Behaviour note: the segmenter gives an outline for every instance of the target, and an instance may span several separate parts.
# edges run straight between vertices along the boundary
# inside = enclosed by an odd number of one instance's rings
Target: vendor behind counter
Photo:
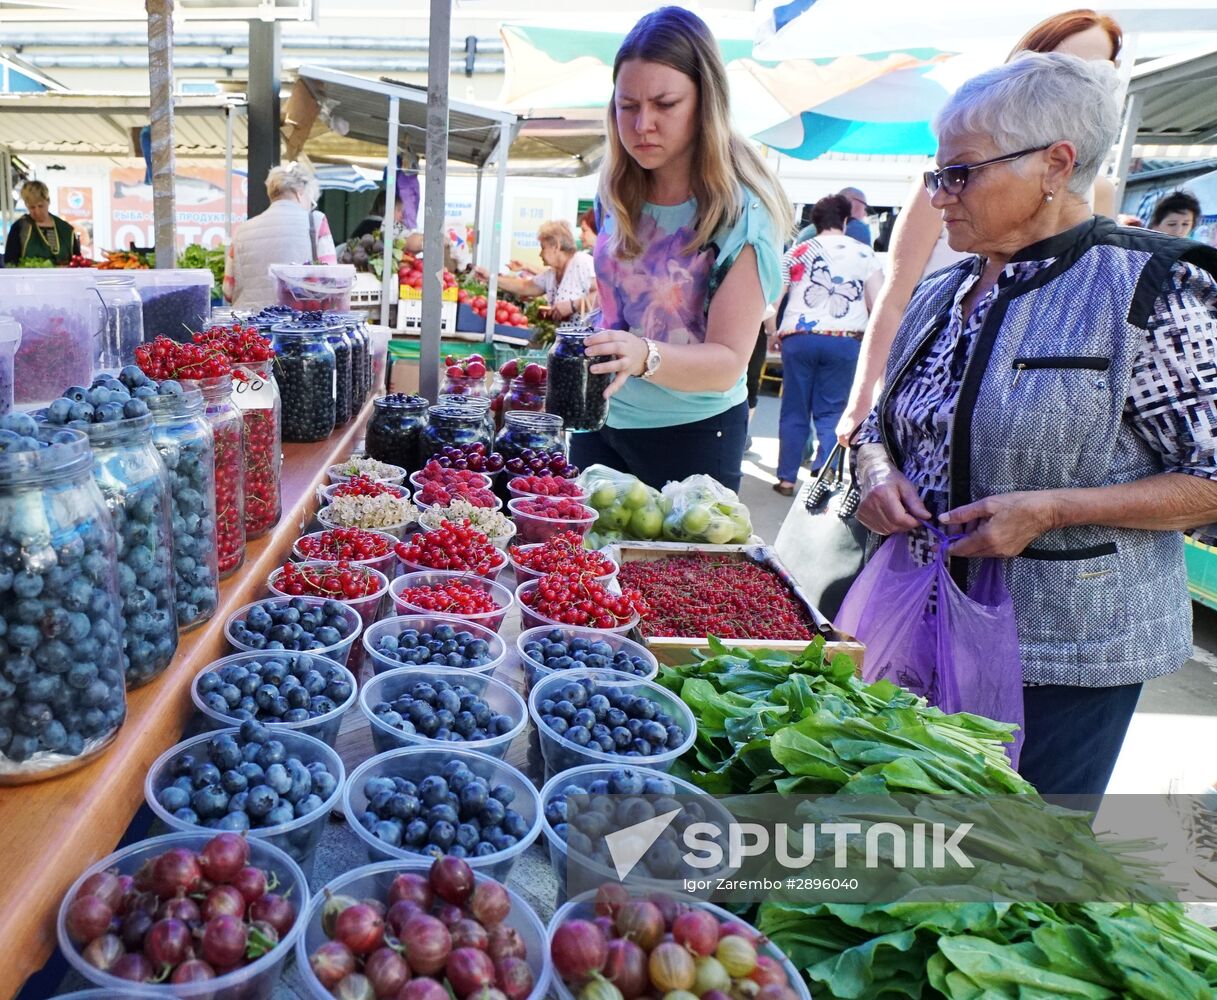
[[[68,222],[52,214],[49,209],[50,199],[49,191],[44,181],[30,180],[21,186],[21,198],[27,210],[10,229],[4,252],[4,266],[13,267],[20,266],[23,261],[45,260],[56,266],[68,265],[73,256],[81,254],[79,237]]]

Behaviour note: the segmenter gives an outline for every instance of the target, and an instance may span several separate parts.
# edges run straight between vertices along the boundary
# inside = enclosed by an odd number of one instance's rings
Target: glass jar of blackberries
[[[218,579],[216,539],[214,437],[205,413],[205,402],[199,389],[188,389],[179,394],[159,395],[146,399],[154,422],[152,436],[154,445],[166,467],[169,477],[172,508],[171,514],[176,618],[179,630],[189,629],[210,619],[218,604]]]
[[[149,413],[138,417],[88,425],[87,433],[92,450],[94,477],[110,512],[119,545],[117,565],[118,594],[123,603],[123,643],[121,660],[128,688],[135,688],[155,678],[169,665],[178,644],[172,545],[172,504],[168,471],[152,441],[153,418]]]
[[[354,412],[353,401],[354,385],[353,381],[352,346],[346,331],[340,323],[334,323],[324,326],[324,335],[335,356],[334,400],[335,404],[335,426],[341,426],[350,420]]]
[[[122,608],[117,581],[117,543],[114,526],[93,476],[93,460],[86,434],[79,430],[38,424],[27,414],[12,414],[0,420],[0,663],[0,784],[17,784],[57,775],[92,760],[112,741],[126,715],[125,681],[122,666]]]
[[[445,447],[459,447],[480,443],[489,451],[492,444],[492,438],[487,429],[483,411],[449,404],[437,404],[430,407],[428,413],[428,422],[420,438],[420,461],[423,465],[431,456]]]
[[[296,323],[285,323],[273,327],[273,342],[276,352],[275,374],[282,400],[282,437],[284,442],[315,442],[328,437],[335,428],[336,356],[321,327]]]
[[[541,453],[566,452],[562,418],[555,414],[524,411],[511,411],[504,415],[504,427],[495,440],[495,449],[507,460],[521,456],[526,452]]]
[[[420,454],[421,439],[427,423],[427,401],[424,397],[397,393],[378,398],[373,401],[373,413],[366,430],[365,449],[368,457],[404,468],[409,472],[419,471],[423,464]]]
[[[205,402],[205,413],[213,432],[215,455],[215,503],[217,530],[217,564],[221,580],[230,575],[244,562],[246,547],[244,501],[244,483],[245,471],[243,422],[241,413],[232,402],[232,375],[222,376],[183,384],[201,389]]]
[[[602,428],[607,415],[608,401],[603,394],[614,378],[611,374],[593,374],[589,368],[601,359],[586,355],[584,345],[587,337],[596,331],[564,325],[558,329],[548,356],[545,410],[561,417],[568,431],[593,431]]]
[[[232,402],[243,418],[244,480],[244,514],[245,536],[248,541],[264,536],[278,521],[282,512],[281,497],[281,398],[273,372],[274,359],[234,366]]]

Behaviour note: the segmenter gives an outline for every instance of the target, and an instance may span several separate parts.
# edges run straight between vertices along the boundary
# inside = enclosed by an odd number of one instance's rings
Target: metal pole
[[[384,219],[382,226],[383,255],[380,322],[383,327],[389,325],[392,283],[398,280],[398,275],[392,263],[392,257],[395,233],[396,165],[399,137],[400,98],[392,96],[389,101],[388,132],[388,147],[386,157],[386,179]]]
[[[156,263],[158,269],[173,268],[176,262],[175,211],[175,168],[173,86],[173,0],[145,0],[148,34],[152,170]]]
[[[6,238],[12,223],[13,205],[11,182],[11,175],[12,167],[10,150],[6,147],[0,147],[0,212],[2,212],[3,228],[3,234]]]
[[[1117,149],[1113,181],[1115,190],[1114,209],[1116,213],[1120,212],[1130,164],[1138,130],[1141,120],[1143,93],[1133,92],[1128,95],[1123,125]]]
[[[226,184],[225,189],[225,236],[226,242],[231,242],[232,238],[233,212],[233,201],[232,186],[234,181],[233,170],[234,125],[233,120],[233,110],[232,106],[226,106],[225,111],[226,138],[225,159]]]
[[[472,262],[475,267],[481,262],[482,227],[481,212],[482,187],[484,172],[484,163],[477,168],[476,181],[473,232],[474,230],[474,245],[472,257]]]
[[[249,21],[248,158],[248,215],[252,217],[269,207],[269,197],[264,189],[268,172],[280,162],[280,76],[282,61],[281,22]]]
[[[420,332],[420,393],[432,402],[438,398],[444,260],[446,185],[446,170],[448,155],[449,79],[451,16],[451,0],[430,0],[430,61],[428,77],[424,227],[424,271],[422,295],[422,324]]]
[[[497,304],[497,285],[502,229],[502,219],[505,187],[507,178],[507,167],[508,155],[511,139],[511,126],[505,123],[500,126],[500,138],[497,150],[497,175],[493,213],[491,221],[491,241],[489,257],[486,265],[489,272],[487,299],[487,318],[485,334],[485,341],[488,345],[493,340],[495,311]]]

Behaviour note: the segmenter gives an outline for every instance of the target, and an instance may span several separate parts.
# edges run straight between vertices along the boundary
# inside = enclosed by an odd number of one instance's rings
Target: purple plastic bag
[[[1023,705],[1022,670],[1013,605],[997,559],[985,559],[969,593],[963,593],[952,579],[944,557],[948,536],[931,527],[939,542],[934,561],[922,567],[912,558],[906,535],[890,536],[866,565],[850,589],[834,622],[838,629],[853,635],[866,645],[862,678],[870,682],[885,678],[916,693],[946,713],[967,712],[1018,725],[1014,743],[1006,747],[1012,763],[1016,768],[1022,743]]]

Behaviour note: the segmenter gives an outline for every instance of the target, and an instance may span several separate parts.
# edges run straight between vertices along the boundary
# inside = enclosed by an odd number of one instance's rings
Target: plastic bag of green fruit
[[[667,483],[662,492],[665,509],[662,528],[663,538],[675,541],[715,544],[744,544],[752,537],[752,525],[749,510],[735,493],[707,475],[693,475],[682,481]]]
[[[607,535],[610,540],[653,540],[661,537],[665,512],[662,494],[632,475],[601,465],[593,465],[586,468],[578,478],[578,484],[590,495],[587,503],[597,511],[598,517],[591,530],[602,539]]]

